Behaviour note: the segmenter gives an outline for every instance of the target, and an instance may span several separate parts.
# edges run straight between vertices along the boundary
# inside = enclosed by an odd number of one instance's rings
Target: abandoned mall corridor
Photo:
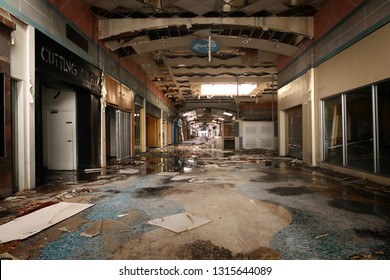
[[[60,211],[67,211],[58,206],[65,203],[87,206],[49,226],[42,225],[42,229],[31,235],[16,230],[10,239],[2,236],[0,248],[3,258],[50,260],[78,260],[191,259],[280,259],[285,260],[390,259],[390,191],[389,187],[325,170],[304,166],[300,160],[286,157],[277,157],[273,151],[259,150],[224,151],[215,149],[207,142],[194,141],[162,149],[151,150],[125,162],[114,163],[103,169],[91,169],[80,172],[52,172],[46,175],[47,183],[36,190],[19,193],[0,202],[1,227],[18,217],[24,225],[44,223],[44,215],[33,216],[40,211]]]

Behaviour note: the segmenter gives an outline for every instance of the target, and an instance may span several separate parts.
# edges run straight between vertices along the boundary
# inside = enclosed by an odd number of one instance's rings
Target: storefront
[[[36,29],[35,36],[36,81],[35,94],[35,129],[36,137],[35,141],[36,157],[36,176],[37,186],[43,183],[45,170],[72,170],[99,167],[101,156],[101,83],[102,71],[84,60],[42,33]]]
[[[285,124],[286,130],[286,147],[287,155],[301,159],[303,158],[303,140],[302,133],[303,129],[302,126],[303,122],[302,115],[302,106],[298,106],[293,108],[286,110],[286,126]]]
[[[387,122],[390,116],[390,81],[384,81],[323,100],[323,124],[324,146],[323,150],[324,162],[388,176],[390,175],[390,133],[389,126]]]
[[[144,148],[143,142],[144,136],[143,138],[144,131],[143,127],[144,127],[143,123],[144,111],[144,98],[140,97],[141,96],[135,96],[134,119],[134,140],[135,154],[139,153],[144,151],[143,146]]]
[[[105,76],[105,84],[107,92],[106,101],[107,99],[106,116],[106,155],[109,160],[113,160],[120,161],[130,157],[133,149],[132,144],[132,131],[133,115],[132,115],[134,104],[134,94],[132,90],[116,81],[109,76]]]
[[[161,128],[162,124],[161,119],[161,109],[148,102],[147,101],[146,110],[146,140],[147,148],[152,148],[161,147]]]

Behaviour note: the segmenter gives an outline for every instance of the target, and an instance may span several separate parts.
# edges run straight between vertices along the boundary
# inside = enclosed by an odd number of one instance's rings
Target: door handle
[[[68,143],[72,142],[72,140],[67,140]]]

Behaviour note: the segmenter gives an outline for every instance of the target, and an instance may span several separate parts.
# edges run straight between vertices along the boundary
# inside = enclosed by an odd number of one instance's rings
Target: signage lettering
[[[39,70],[51,73],[72,84],[80,85],[97,93],[101,93],[101,70],[85,61],[81,58],[40,32],[36,30],[36,65]]]
[[[94,85],[99,86],[99,76],[95,75],[95,74],[88,70],[83,68],[79,69],[76,63],[66,58],[60,54],[56,52],[45,46],[41,46],[41,57],[44,62],[66,73],[69,73],[77,77],[80,72],[81,79],[90,84]]]
[[[73,75],[77,76],[78,71],[77,66],[76,64],[69,60],[68,60],[59,54],[55,52],[44,46],[42,46],[41,49],[41,57],[43,61],[57,68],[62,71],[73,74]]]

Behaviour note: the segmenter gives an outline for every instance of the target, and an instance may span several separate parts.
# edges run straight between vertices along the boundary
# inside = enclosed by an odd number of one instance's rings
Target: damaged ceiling
[[[279,55],[290,56],[294,54],[313,37],[312,17],[327,0],[155,0],[83,0],[99,19],[99,38],[107,47],[121,58],[130,58],[141,66],[148,76],[176,106],[180,112],[206,108],[236,112],[238,103],[246,102],[272,101],[277,89],[277,80],[276,60]],[[237,84],[244,83],[257,83],[257,88],[246,97],[230,96],[220,96],[216,97],[200,95],[200,86],[206,83],[216,84],[221,83]],[[196,45],[206,44],[206,51],[191,50]]]

